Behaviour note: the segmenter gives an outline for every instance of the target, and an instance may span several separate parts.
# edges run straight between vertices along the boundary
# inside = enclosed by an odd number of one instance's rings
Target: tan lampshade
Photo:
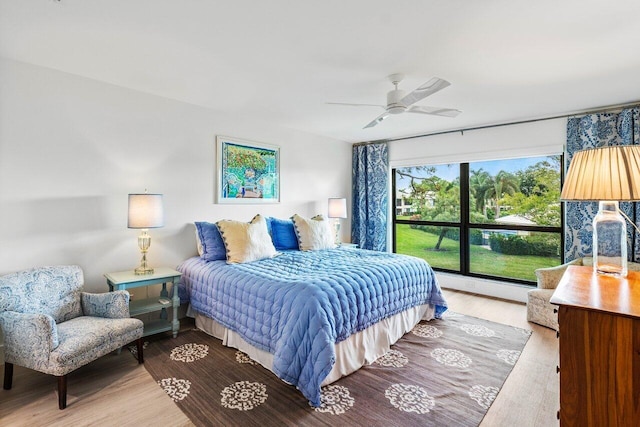
[[[571,161],[561,194],[561,200],[606,201],[640,201],[640,146],[609,146],[600,148],[583,150],[576,153]]]
[[[143,194],[128,194],[128,228],[138,229],[157,228],[164,226],[164,219],[162,194]]]
[[[328,198],[328,218],[347,218],[347,207],[345,198]]]

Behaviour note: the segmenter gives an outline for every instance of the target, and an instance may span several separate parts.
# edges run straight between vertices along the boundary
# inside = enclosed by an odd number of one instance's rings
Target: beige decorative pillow
[[[227,254],[227,263],[246,263],[276,256],[278,253],[275,248],[269,235],[265,218],[260,215],[256,215],[250,223],[228,220],[221,220],[216,223],[225,245]]]
[[[295,214],[292,218],[295,228],[300,250],[306,251],[335,248],[335,237],[332,231],[329,221],[325,219],[322,215],[318,215],[310,219],[307,219]]]

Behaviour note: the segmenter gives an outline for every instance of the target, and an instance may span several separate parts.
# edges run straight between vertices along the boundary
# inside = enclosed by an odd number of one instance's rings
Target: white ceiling
[[[0,57],[26,62],[213,109],[351,142],[391,138],[536,118],[640,100],[640,0],[563,0],[392,0],[226,0],[0,0]],[[361,129],[384,110],[373,107],[333,106],[325,102],[384,104],[391,86],[385,76],[398,72],[407,75],[399,88],[411,91],[435,75],[450,81],[452,85],[416,104],[463,109],[463,113],[456,118],[409,114],[392,116],[372,129]]]

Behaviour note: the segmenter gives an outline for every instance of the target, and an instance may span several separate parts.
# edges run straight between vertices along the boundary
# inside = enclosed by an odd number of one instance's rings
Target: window
[[[561,156],[540,157],[442,165],[423,165],[393,169],[393,184],[396,202],[394,213],[394,252],[417,256],[426,260],[435,269],[482,277],[491,277],[519,283],[531,283],[535,281],[534,269],[558,265],[562,262],[561,215],[562,206],[559,200],[561,187]]]

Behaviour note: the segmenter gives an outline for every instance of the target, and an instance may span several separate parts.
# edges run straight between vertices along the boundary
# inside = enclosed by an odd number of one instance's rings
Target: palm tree
[[[487,192],[493,185],[493,180],[489,173],[482,168],[478,170],[472,170],[469,179],[469,185],[471,194],[475,200],[475,210],[482,213],[486,218],[486,210]]]
[[[500,171],[496,176],[492,178],[492,186],[486,191],[485,196],[488,199],[493,199],[495,203],[495,219],[499,218],[500,214],[500,207],[499,202],[502,197],[506,194],[512,195],[519,191],[519,183],[516,176],[508,172]]]

